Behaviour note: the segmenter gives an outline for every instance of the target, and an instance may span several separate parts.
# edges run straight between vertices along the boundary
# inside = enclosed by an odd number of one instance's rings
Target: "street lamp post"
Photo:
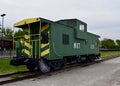
[[[2,29],[1,27],[2,31],[1,29],[2,34],[1,47],[2,51],[1,49],[2,52],[1,53],[2,56],[3,54],[4,45],[3,40],[3,34],[4,22],[4,16],[6,16],[6,14],[3,14],[1,15],[2,19]]]

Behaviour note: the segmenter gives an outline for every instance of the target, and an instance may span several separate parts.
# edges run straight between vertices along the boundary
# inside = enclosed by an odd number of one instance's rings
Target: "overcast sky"
[[[12,28],[13,24],[25,18],[38,17],[40,17],[55,21],[62,19],[67,19],[76,18],[85,22],[88,24],[88,30],[89,32],[97,34],[101,36],[101,39],[106,38],[110,38],[116,40],[116,39],[120,39],[120,0],[0,0],[0,14],[6,13],[5,19],[5,23],[4,26]],[[1,21],[1,17],[0,19]]]

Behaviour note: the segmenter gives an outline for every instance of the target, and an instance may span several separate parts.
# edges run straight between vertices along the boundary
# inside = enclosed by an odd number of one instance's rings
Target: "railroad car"
[[[36,68],[43,72],[48,72],[52,69],[56,70],[59,69],[63,68],[66,64],[68,64],[80,62],[90,62],[94,61],[99,58],[100,55],[99,50],[99,38],[100,36],[87,32],[87,24],[84,22],[80,20],[76,19],[66,19],[57,21],[53,21],[42,18],[28,18],[30,19],[25,19],[14,24],[14,27],[19,28],[21,28],[24,32],[25,35],[20,37],[14,37],[13,41],[14,41],[15,46],[13,47],[16,52],[13,56],[14,56],[10,63],[12,65],[18,66],[21,65],[26,65],[29,70],[33,70]],[[17,39],[17,40],[14,39],[18,38]]]

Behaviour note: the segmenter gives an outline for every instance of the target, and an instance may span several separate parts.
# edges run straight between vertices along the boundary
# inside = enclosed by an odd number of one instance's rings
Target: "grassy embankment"
[[[101,57],[104,58],[108,58],[112,56],[115,56],[120,55],[120,51],[107,51],[105,52],[101,52]]]
[[[27,70],[26,66],[21,66],[15,67],[10,65],[10,63],[9,63],[11,59],[9,58],[0,58],[0,75],[3,74],[14,72],[23,71]],[[113,51],[111,52],[101,52],[101,57],[103,58],[107,58],[105,57],[109,58],[108,57],[116,55],[120,55],[120,50],[119,52],[117,51]]]
[[[0,58],[0,75],[3,74],[15,72],[23,71],[27,70],[26,66],[22,66],[14,67],[16,66],[11,66],[10,63],[11,58]]]

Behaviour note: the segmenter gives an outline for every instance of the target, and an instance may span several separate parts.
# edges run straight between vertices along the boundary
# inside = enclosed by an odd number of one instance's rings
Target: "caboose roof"
[[[14,27],[21,27],[27,24],[34,23],[35,22],[39,22],[40,20],[40,18],[27,18],[29,19],[25,19],[14,24]]]
[[[85,24],[88,24],[76,18],[71,18],[73,19],[64,19],[56,21],[56,22],[65,21],[74,20]]]

